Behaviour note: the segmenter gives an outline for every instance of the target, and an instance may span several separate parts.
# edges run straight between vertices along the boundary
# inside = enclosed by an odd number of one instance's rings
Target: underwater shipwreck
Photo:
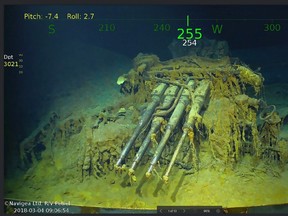
[[[58,194],[39,195],[33,200],[69,200],[76,205],[116,208],[151,209],[159,205],[217,205],[230,207],[279,203],[288,203],[287,193],[280,194],[277,199],[259,193],[274,181],[273,178],[281,179],[281,173],[285,172],[288,160],[288,139],[279,135],[283,123],[288,121],[286,115],[280,115],[275,104],[267,104],[262,94],[264,79],[259,71],[254,71],[238,59],[225,56],[218,58],[210,58],[206,56],[187,55],[162,62],[156,55],[139,53],[134,59],[132,69],[118,78],[117,83],[125,98],[116,104],[86,115],[76,115],[60,116],[55,112],[27,138],[20,145],[21,170],[25,170],[24,181],[31,185],[45,184],[45,179],[50,178],[70,185],[95,184],[89,191],[79,189],[80,196],[76,198],[76,192],[68,188]],[[242,185],[243,189],[234,191],[237,185]],[[252,190],[245,186],[253,181]],[[265,175],[272,179],[265,183]],[[250,200],[241,193],[245,190]],[[208,173],[208,170],[213,170],[214,174]],[[224,202],[220,197],[226,197]]]

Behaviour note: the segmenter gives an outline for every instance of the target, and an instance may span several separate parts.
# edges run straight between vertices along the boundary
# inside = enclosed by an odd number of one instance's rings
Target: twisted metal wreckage
[[[245,94],[247,86],[252,86],[256,95],[260,93],[264,80],[260,73],[254,72],[246,66],[234,63],[227,57],[218,60],[192,56],[188,56],[160,62],[157,56],[153,55],[139,54],[134,60],[134,67],[129,73],[119,77],[118,82],[122,87],[123,92],[141,95],[153,88],[151,95],[152,99],[130,139],[126,144],[115,166],[116,171],[126,170],[125,160],[143,131],[146,135],[138,141],[141,143],[128,171],[129,176],[136,182],[135,170],[146,152],[152,156],[145,177],[150,177],[153,170],[161,158],[168,156],[168,166],[162,178],[167,184],[173,164],[183,164],[191,163],[190,168],[198,169],[199,152],[202,141],[208,140],[213,156],[217,160],[221,160],[228,164],[239,161],[242,156],[247,153],[259,158],[278,161],[284,165],[287,161],[287,141],[278,137],[281,120],[274,105],[269,106],[261,99],[256,99]],[[264,120],[264,124],[258,130],[256,120],[258,108],[262,109],[259,119]],[[163,153],[164,149],[168,149],[168,153]]]
[[[279,136],[280,127],[282,122],[273,104],[269,106],[261,99],[253,98],[261,92],[264,80],[260,73],[255,72],[237,60],[226,57],[215,59],[193,56],[186,56],[161,62],[156,55],[140,54],[134,60],[134,67],[126,74],[119,77],[117,82],[120,86],[123,93],[133,96],[139,101],[146,101],[148,105],[132,135],[126,134],[129,139],[123,147],[117,138],[110,139],[109,144],[94,142],[92,137],[87,138],[84,154],[80,154],[78,163],[81,168],[83,177],[83,171],[98,178],[106,174],[114,168],[119,173],[127,170],[131,180],[136,181],[135,171],[137,167],[148,164],[146,177],[150,177],[157,164],[164,164],[168,165],[162,178],[167,184],[173,165],[189,170],[199,170],[200,150],[207,145],[214,161],[221,161],[227,164],[236,164],[246,153],[260,160],[272,161],[284,166],[288,161],[288,149],[287,140]],[[50,150],[52,161],[54,156],[53,150],[62,138],[66,142],[72,136],[81,132],[88,120],[82,117],[78,119],[68,119],[58,123],[59,116],[54,112],[46,125],[35,131],[20,144],[20,154],[23,167],[29,168],[33,164],[41,159],[41,152],[45,149]],[[257,116],[260,112],[261,123],[257,123]],[[92,125],[92,130],[99,127]],[[106,121],[112,120],[106,117]],[[102,113],[100,118],[104,118]],[[74,154],[79,154],[77,150]]]

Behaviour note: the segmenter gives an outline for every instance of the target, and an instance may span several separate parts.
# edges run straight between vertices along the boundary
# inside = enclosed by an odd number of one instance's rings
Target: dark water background
[[[280,6],[165,6],[82,6],[78,5],[70,6],[6,6],[4,15],[5,25],[4,38],[6,54],[24,53],[24,69],[25,75],[21,76],[16,72],[4,72],[4,117],[5,165],[6,171],[17,164],[18,156],[18,144],[34,130],[39,124],[43,115],[49,110],[49,105],[53,99],[51,95],[59,93],[69,89],[75,89],[88,78],[94,77],[95,81],[101,79],[102,75],[96,74],[100,64],[104,67],[106,63],[105,56],[97,55],[98,47],[117,53],[132,59],[140,52],[157,54],[163,60],[170,59],[172,56],[167,46],[178,36],[177,28],[186,26],[186,15],[190,16],[190,25],[194,27],[201,27],[203,35],[208,39],[225,40],[229,43],[231,55],[239,58],[253,69],[261,67],[261,72],[265,78],[265,84],[278,83],[286,83],[288,79],[288,20],[282,20],[287,17],[288,7]],[[58,12],[61,18],[67,13],[85,13],[94,12],[96,21],[58,20],[23,20],[23,14],[28,12],[45,14]],[[281,24],[281,32],[263,32],[265,23],[276,23]],[[153,32],[153,26],[157,23],[169,23],[172,31],[166,32]],[[99,32],[99,23],[113,23],[116,27],[116,32]],[[222,35],[212,34],[211,24],[223,24],[223,31]],[[48,27],[51,23],[55,25],[56,34],[50,35]],[[114,71],[107,71],[105,76],[113,76]],[[127,63],[126,67],[133,66]],[[109,62],[113,65],[113,59]]]

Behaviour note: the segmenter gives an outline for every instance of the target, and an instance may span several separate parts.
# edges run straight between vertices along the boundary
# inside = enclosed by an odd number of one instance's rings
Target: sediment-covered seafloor
[[[213,206],[238,207],[288,203],[288,172],[287,168],[288,156],[288,117],[287,94],[278,95],[288,86],[264,86],[263,82],[265,78],[260,73],[254,71],[238,59],[233,59],[226,56],[215,59],[190,55],[161,62],[157,56],[139,53],[134,59],[132,69],[115,80],[124,96],[109,106],[78,110],[62,116],[54,111],[25,139],[20,144],[20,159],[19,167],[24,172],[23,176],[5,181],[5,198],[24,200],[57,201],[70,202],[75,205],[113,208],[155,209],[157,205]],[[279,100],[277,104],[271,103],[276,94]]]

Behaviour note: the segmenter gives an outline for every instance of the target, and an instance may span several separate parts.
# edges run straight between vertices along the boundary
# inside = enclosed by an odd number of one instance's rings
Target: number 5
[[[197,34],[200,36],[197,37],[196,35],[195,38],[196,39],[201,39],[202,37],[202,33],[200,31],[203,29],[199,28],[195,28],[195,35]]]
[[[187,33],[186,39],[190,40],[191,39],[193,38],[192,28],[187,28],[186,31],[186,35]],[[188,37],[188,35],[189,35],[189,36]]]

